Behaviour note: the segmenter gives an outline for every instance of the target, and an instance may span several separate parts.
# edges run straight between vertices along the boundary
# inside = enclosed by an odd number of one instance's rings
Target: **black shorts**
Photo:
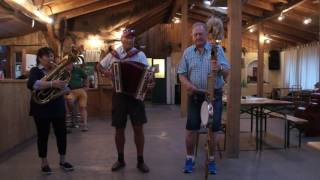
[[[196,131],[200,129],[201,123],[201,115],[200,117],[202,103],[205,99],[205,95],[194,94],[188,96],[188,113],[187,118],[186,129],[192,131]],[[214,112],[212,130],[213,132],[217,132],[221,130],[221,126],[222,108],[222,89],[216,89],[215,92],[215,98],[213,106],[214,108]]]
[[[127,121],[127,117],[129,114],[132,124],[133,125],[141,125],[147,122],[147,119],[145,111],[145,107],[143,101],[138,100],[130,96],[123,94],[119,93],[115,93],[113,94],[112,103],[112,126],[116,128],[125,128],[126,126]]]

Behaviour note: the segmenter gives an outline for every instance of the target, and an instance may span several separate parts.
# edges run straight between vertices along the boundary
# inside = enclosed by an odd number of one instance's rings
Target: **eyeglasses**
[[[135,30],[133,29],[126,29],[122,32],[127,33],[135,33]]]

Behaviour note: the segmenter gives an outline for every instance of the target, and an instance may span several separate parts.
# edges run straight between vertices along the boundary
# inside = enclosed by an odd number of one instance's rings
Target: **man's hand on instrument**
[[[222,67],[220,63],[217,62],[217,60],[212,60],[211,63],[212,71],[216,71],[216,72],[220,70],[221,70]]]
[[[192,94],[198,90],[199,89],[195,86],[191,84],[188,86],[187,85],[187,90],[189,94]]]
[[[104,70],[103,72],[102,70],[102,75],[109,78],[113,76],[113,74],[111,70]]]

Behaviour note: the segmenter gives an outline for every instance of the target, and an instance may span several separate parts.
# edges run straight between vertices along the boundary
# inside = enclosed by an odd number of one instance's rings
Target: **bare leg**
[[[187,130],[186,133],[186,147],[187,155],[192,156],[194,155],[194,149],[195,143],[196,133],[193,131],[191,131]]]
[[[145,141],[144,136],[143,125],[135,125],[133,126],[134,132],[134,138],[137,150],[137,155],[139,156],[143,156],[144,144],[144,139]]]
[[[217,132],[212,132],[211,134],[210,132],[211,138],[211,151],[209,152],[212,152],[211,156],[215,156],[216,152],[216,150],[219,140],[219,133]]]
[[[125,129],[123,128],[116,128],[115,139],[115,141],[117,149],[118,154],[121,153],[123,154],[124,152],[125,136]]]
[[[87,130],[87,111],[86,107],[80,107],[79,110],[80,108],[81,121],[82,119],[83,125],[83,130]]]

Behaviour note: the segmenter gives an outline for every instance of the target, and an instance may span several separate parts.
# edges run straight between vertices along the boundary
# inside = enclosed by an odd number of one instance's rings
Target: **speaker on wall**
[[[279,70],[280,68],[280,52],[276,50],[270,50],[269,53],[269,70]]]

